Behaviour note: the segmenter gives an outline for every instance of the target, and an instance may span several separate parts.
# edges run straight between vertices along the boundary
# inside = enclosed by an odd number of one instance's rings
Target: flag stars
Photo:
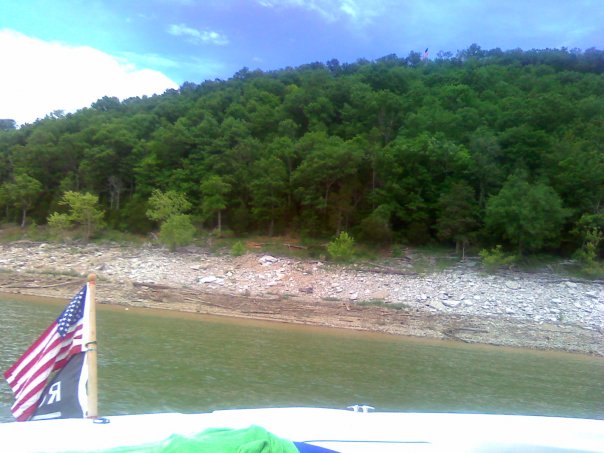
[[[79,293],[74,296],[69,304],[57,320],[57,330],[60,336],[63,337],[68,333],[69,329],[77,323],[83,316],[83,301],[85,300],[86,288],[85,286]]]

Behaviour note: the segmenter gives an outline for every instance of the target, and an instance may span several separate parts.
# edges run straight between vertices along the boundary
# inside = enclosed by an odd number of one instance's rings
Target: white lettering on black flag
[[[68,363],[57,373],[46,387],[42,395],[41,401],[31,420],[36,420],[60,418],[85,418],[87,412],[85,392],[86,392],[87,370],[85,359],[86,352],[81,352],[71,357]]]

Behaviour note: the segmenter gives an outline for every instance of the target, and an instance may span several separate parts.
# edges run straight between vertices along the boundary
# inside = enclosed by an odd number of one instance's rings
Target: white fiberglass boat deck
[[[243,429],[255,424],[275,435],[296,442],[303,442],[341,452],[536,452],[556,451],[604,452],[604,420],[504,415],[421,413],[356,412],[343,410],[312,408],[267,408],[217,411],[212,413],[192,414],[171,413],[106,417],[100,420],[70,419],[0,424],[0,451],[20,452],[97,451],[118,447],[141,445],[163,441],[173,434],[192,435],[210,428],[224,428]]]

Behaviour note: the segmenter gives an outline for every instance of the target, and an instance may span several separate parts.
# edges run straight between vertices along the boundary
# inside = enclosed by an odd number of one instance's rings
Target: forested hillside
[[[86,192],[99,196],[108,227],[142,234],[158,227],[146,217],[147,203],[154,189],[184,193],[191,204],[190,212],[197,227],[214,228],[220,212],[222,225],[236,233],[297,234],[324,238],[346,230],[359,241],[386,243],[394,241],[418,244],[434,241],[449,243],[500,244],[522,252],[551,251],[570,253],[581,246],[589,234],[599,235],[604,226],[604,50],[482,50],[475,45],[456,54],[441,54],[433,61],[423,61],[416,52],[403,59],[392,54],[377,60],[343,64],[335,60],[268,72],[241,70],[230,79],[190,83],[159,96],[124,100],[105,98],[74,114],[57,113],[15,130],[11,121],[0,122],[0,206],[3,220],[22,223],[23,216],[42,225],[51,213],[65,209],[59,202],[66,191]]]

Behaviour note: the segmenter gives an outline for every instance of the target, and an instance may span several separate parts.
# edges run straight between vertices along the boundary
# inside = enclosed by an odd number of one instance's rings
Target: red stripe
[[[68,341],[68,345],[70,346],[77,331],[81,336],[82,325],[78,325],[74,331],[68,333],[65,337],[60,337],[57,332],[50,338],[46,338],[45,341],[50,342],[44,349],[37,354],[35,354],[35,348],[30,348],[17,362],[14,366],[5,373],[5,377],[13,390],[13,383],[19,382],[31,369],[43,361],[50,360],[60,354],[61,350],[58,351],[54,356],[50,353],[63,342]],[[22,362],[27,364],[14,375],[11,375]],[[43,341],[36,341],[40,345],[44,343]],[[48,334],[48,330],[45,334]]]
[[[50,359],[40,365],[31,376],[30,376],[24,381],[18,383],[18,389],[15,393],[16,402],[17,402],[23,399],[26,400],[30,399],[33,395],[36,389],[41,385],[43,386],[51,372],[54,365],[54,360]],[[31,383],[39,378],[42,375],[42,381],[33,389],[28,388]],[[40,391],[44,390],[42,388]]]
[[[11,410],[15,413],[30,402],[33,404],[15,419],[19,421],[28,420],[38,407],[37,403],[41,396],[48,381],[48,375],[32,388],[25,394],[19,394]],[[27,383],[34,381],[38,377],[45,374],[45,373],[49,375],[54,369],[59,369],[61,368],[56,366],[58,362],[53,365],[53,362],[49,361],[46,365],[28,380]],[[75,346],[66,352],[65,358],[60,361],[64,364],[75,354],[80,353],[82,348],[78,346]],[[52,366],[53,366],[53,370],[49,370],[47,369]],[[26,385],[24,389],[28,386]]]
[[[39,346],[45,343],[48,343],[43,349],[36,354],[36,348],[30,347],[10,369],[5,373],[5,377],[8,379],[11,374],[23,363],[27,364],[16,376],[22,375],[27,367],[31,367],[31,363],[35,363],[37,361],[54,348],[63,342],[71,340],[75,335],[76,333],[80,333],[82,326],[78,324],[75,329],[67,334],[65,337],[60,337],[56,331],[52,335],[48,335],[53,332],[45,332],[44,336],[39,338],[35,343]]]
[[[48,376],[52,371],[60,369],[57,365],[57,361],[62,361],[63,364],[66,363],[63,359],[70,354],[81,351],[81,346],[75,346],[66,337],[61,340],[59,336],[59,341],[55,341],[38,356],[34,356],[32,361],[17,375],[11,378],[9,384],[17,396],[32,380],[45,373]],[[59,348],[62,342],[68,343]],[[27,376],[27,372],[31,372],[32,376]]]
[[[15,395],[15,401],[11,409],[17,421],[24,421],[29,419],[36,410],[39,400],[51,373],[62,368],[71,356],[83,350],[82,337],[83,324],[81,320],[62,338],[55,329],[56,322],[47,328],[43,335],[36,340],[13,366],[3,373]],[[32,388],[27,387],[38,378],[41,378],[39,383]],[[14,414],[19,411],[26,405],[31,405],[18,416]],[[36,352],[36,348],[46,344],[42,350]],[[80,344],[74,344],[74,340],[80,340]],[[33,372],[31,376],[25,378],[29,372]]]
[[[3,375],[8,379],[8,375],[12,374],[16,368],[18,368],[21,363],[40,345],[47,340],[47,338],[50,334],[52,330],[56,325],[56,321],[49,326],[46,330],[26,351]]]
[[[34,374],[30,377],[20,393],[16,394],[16,401],[12,408],[13,414],[19,410],[24,406],[31,404],[30,408],[26,409],[23,414],[16,417],[18,421],[27,420],[36,409],[38,405],[37,403],[40,398],[47,383],[51,370],[49,368],[53,367],[54,362],[50,361]],[[75,347],[68,351],[67,352],[67,359],[79,351],[80,347]],[[41,376],[42,378],[35,387],[28,388],[29,384]],[[22,393],[27,389],[27,393]]]
[[[26,421],[36,409],[38,405],[37,403],[46,385],[45,380],[42,380],[31,392],[24,396],[22,396],[17,400],[15,402],[11,408],[12,413],[14,414],[29,403],[32,405],[24,411],[21,415],[15,417],[17,421]]]

